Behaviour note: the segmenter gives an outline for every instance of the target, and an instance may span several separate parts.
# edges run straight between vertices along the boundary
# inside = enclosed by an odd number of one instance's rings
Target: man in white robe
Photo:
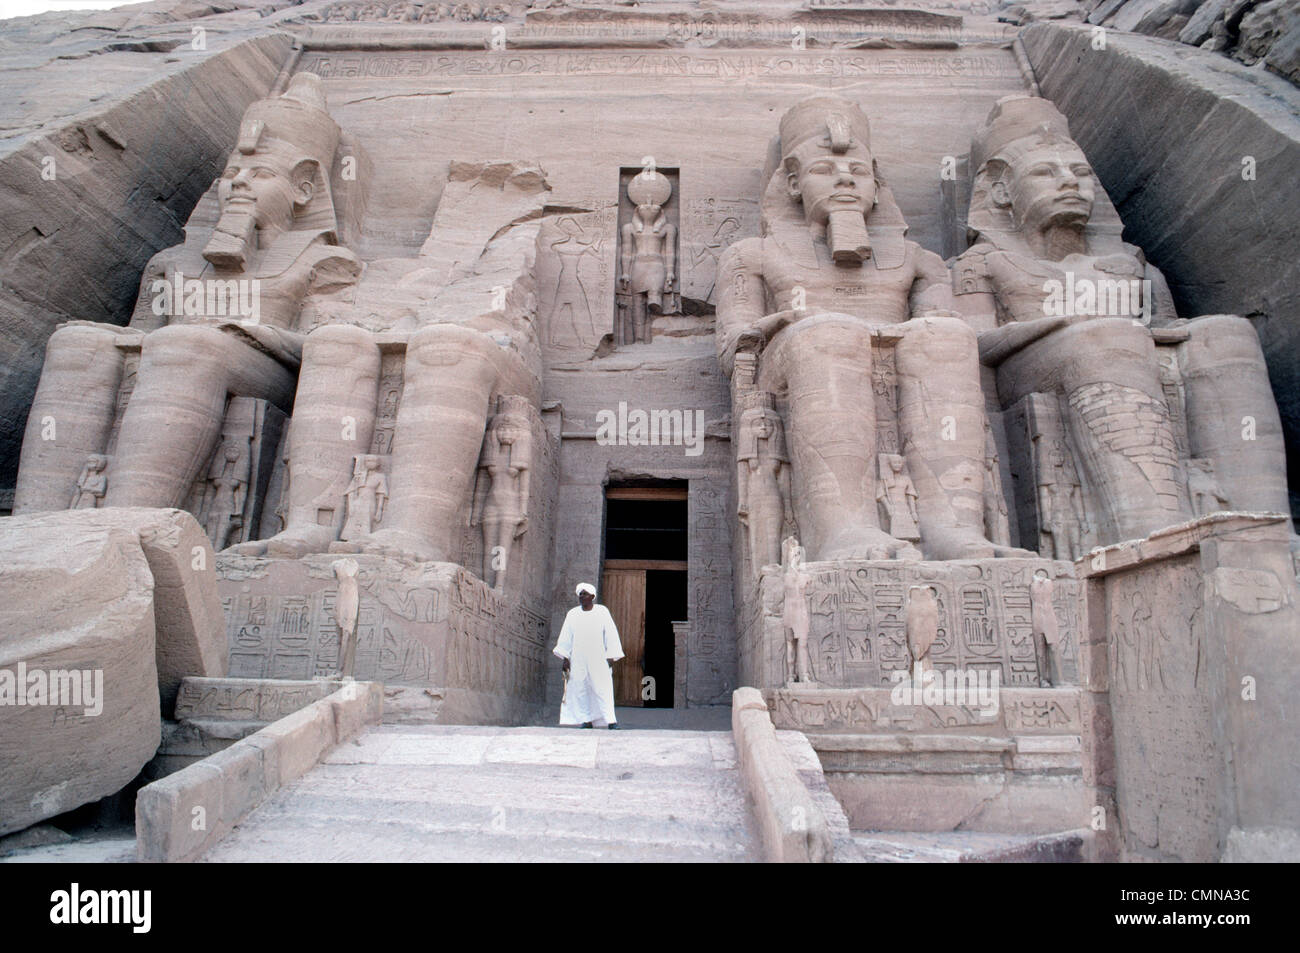
[[[595,603],[596,590],[590,583],[581,583],[575,588],[580,604],[567,613],[554,653],[563,660],[563,670],[569,675],[560,715],[560,725],[580,725],[584,728],[592,728],[595,721],[604,721],[611,730],[617,728],[612,671],[612,662],[624,657],[617,627],[607,608]]]

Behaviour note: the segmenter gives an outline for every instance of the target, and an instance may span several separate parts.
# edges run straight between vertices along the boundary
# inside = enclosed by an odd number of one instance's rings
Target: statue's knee
[[[326,365],[332,367],[378,362],[378,354],[371,333],[362,328],[351,326],[326,326],[312,330],[304,343],[304,365]]]
[[[197,325],[174,324],[152,331],[145,339],[142,350],[142,359],[152,364],[179,364],[192,365],[197,358],[215,359],[219,357],[227,342],[227,336],[215,328]]]
[[[1200,355],[1202,360],[1217,361],[1262,360],[1262,350],[1256,329],[1247,318],[1236,315],[1221,314],[1200,317],[1189,322],[1187,328],[1189,335],[1189,350]]]
[[[420,329],[411,336],[407,345],[407,362],[433,367],[485,362],[494,356],[494,352],[500,349],[498,344],[489,336],[473,329],[451,324],[439,324]]]
[[[945,363],[964,364],[978,362],[978,348],[976,332],[965,321],[956,316],[921,316],[906,322],[904,335],[897,345],[896,355],[901,373],[926,373],[936,365]]]
[[[115,344],[119,336],[114,331],[104,328],[87,325],[66,325],[57,329],[51,336],[47,345],[45,363],[46,370],[79,370],[95,365],[104,360],[106,356],[116,356]]]

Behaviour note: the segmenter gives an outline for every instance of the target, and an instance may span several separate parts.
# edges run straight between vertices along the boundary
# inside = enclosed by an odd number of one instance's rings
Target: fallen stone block
[[[157,748],[160,740],[159,694],[154,642],[153,579],[138,537],[117,527],[74,521],[45,525],[38,534],[24,520],[0,519],[0,834],[9,833],[117,792],[135,777]]]

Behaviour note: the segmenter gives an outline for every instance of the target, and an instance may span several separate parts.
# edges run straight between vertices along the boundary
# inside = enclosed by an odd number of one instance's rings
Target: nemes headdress
[[[834,154],[845,154],[854,149],[870,153],[870,132],[869,121],[857,103],[838,96],[813,96],[799,102],[785,113],[780,123],[781,158],[786,161],[799,146],[813,138]]]
[[[990,241],[1002,248],[1015,229],[1010,210],[997,207],[992,194],[995,176],[1002,167],[1001,162],[1010,162],[1032,149],[1045,143],[1079,148],[1071,137],[1066,117],[1048,99],[1024,94],[1017,94],[999,99],[973,138],[969,166],[974,176],[968,218],[968,241]],[[1098,181],[1096,185],[1092,215],[1086,229],[1090,246],[1098,253],[1119,248],[1122,224],[1111,202]]]
[[[319,168],[313,201],[296,228],[335,229],[334,211],[329,182],[335,154],[340,140],[340,128],[328,112],[319,75],[305,72],[294,75],[283,95],[254,101],[246,110],[241,122],[236,150],[245,155],[258,151],[282,155],[292,166],[305,159],[315,160]]]

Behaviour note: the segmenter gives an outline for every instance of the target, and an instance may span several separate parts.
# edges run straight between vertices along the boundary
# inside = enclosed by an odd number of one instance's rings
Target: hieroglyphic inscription
[[[726,78],[795,76],[856,77],[955,77],[1014,78],[1020,76],[1013,57],[1008,55],[944,54],[832,54],[809,51],[769,55],[739,52],[719,52],[706,54],[674,53],[517,52],[490,54],[448,51],[438,52],[351,53],[313,52],[304,54],[299,70],[313,72],[324,78],[389,80],[404,77],[554,75],[624,75]]]
[[[837,563],[808,565],[813,578],[809,593],[811,616],[809,649],[814,681],[821,686],[849,688],[892,685],[891,672],[908,670],[909,657],[905,631],[905,608],[908,588],[913,585],[933,585],[938,597],[939,627],[929,655],[937,671],[997,671],[1002,686],[1037,686],[1039,681],[1032,631],[1029,585],[1034,567],[1046,567],[1055,574],[1060,566],[1038,560],[1007,560],[936,564]],[[783,671],[784,645],[778,606],[764,606],[760,618],[743,617],[742,640],[746,652],[758,652],[758,661],[746,659],[746,670],[777,681],[762,684],[768,688],[784,682],[775,674]],[[1062,637],[1059,648],[1063,678],[1070,684],[1077,679],[1077,646],[1081,592],[1078,580],[1057,574],[1053,601]],[[760,591],[748,590],[747,601],[758,602]]]

